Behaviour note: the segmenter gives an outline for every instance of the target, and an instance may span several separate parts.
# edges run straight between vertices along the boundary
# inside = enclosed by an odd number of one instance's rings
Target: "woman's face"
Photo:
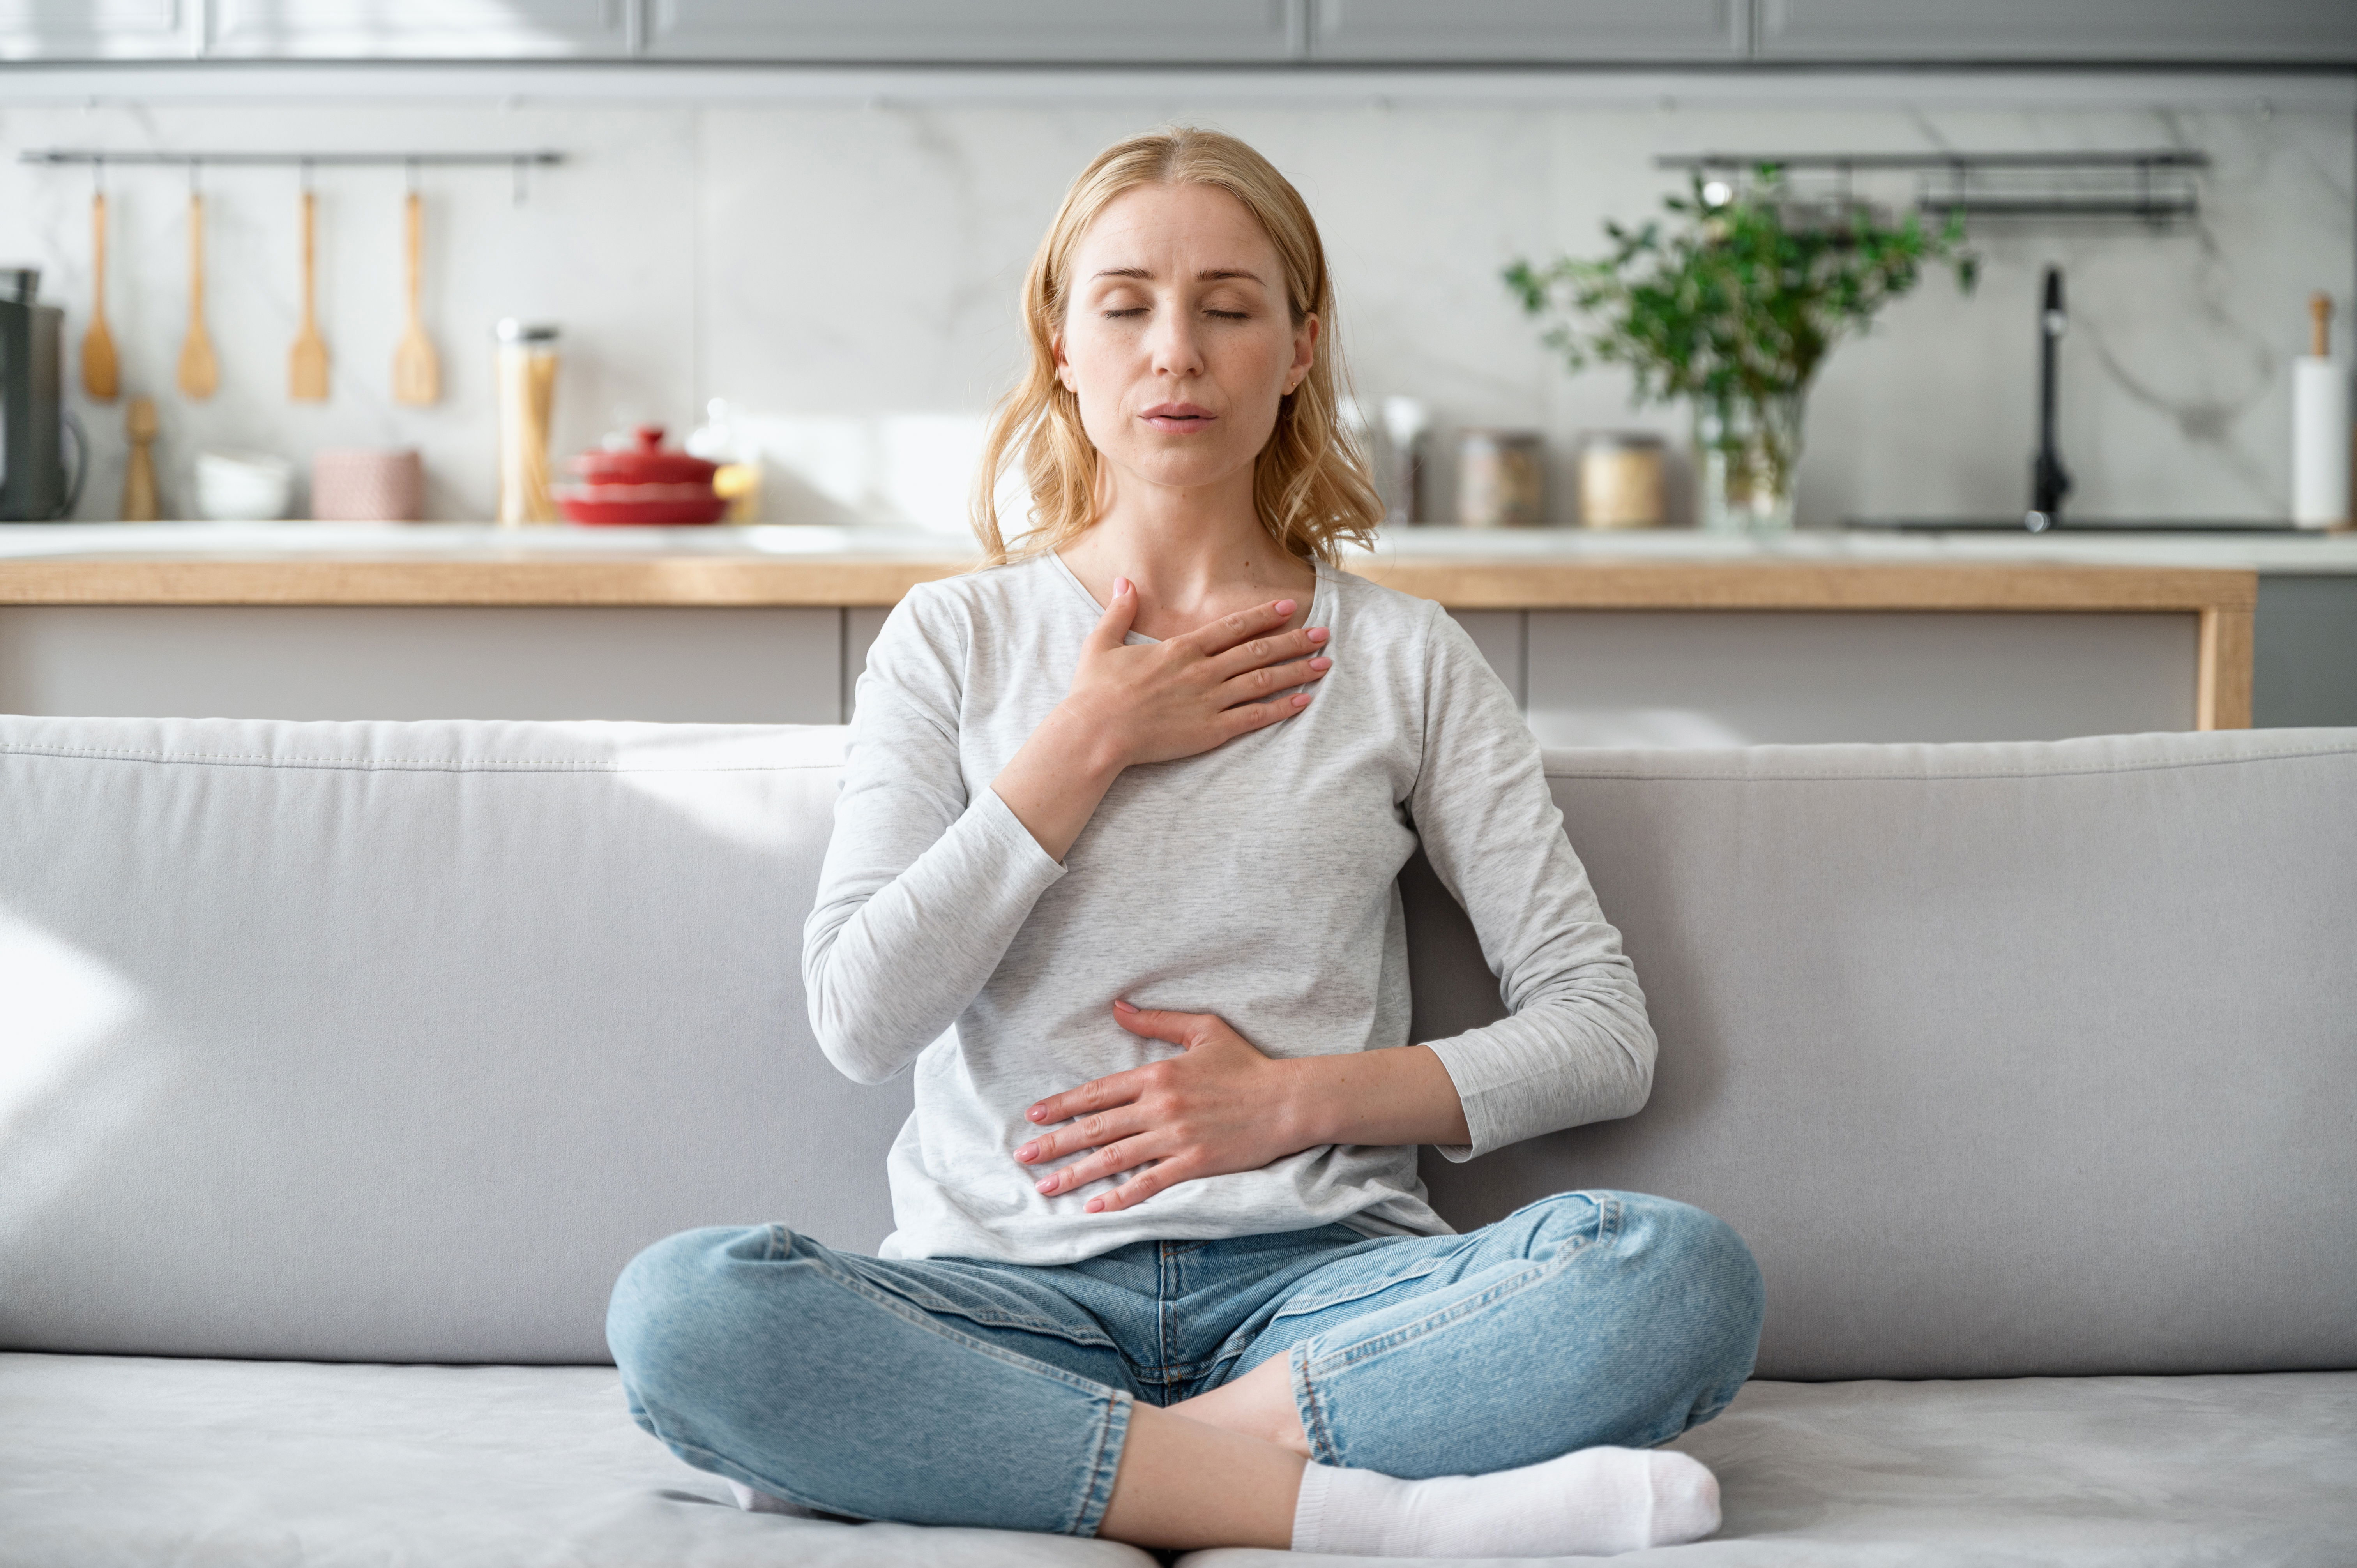
[[[1118,469],[1156,485],[1194,489],[1246,474],[1273,432],[1281,398],[1293,391],[1308,371],[1318,325],[1314,316],[1297,327],[1290,318],[1280,263],[1273,244],[1246,207],[1223,190],[1198,185],[1158,185],[1133,188],[1109,204],[1073,250],[1071,302],[1054,348],[1060,379],[1077,395],[1084,430],[1098,451]]]

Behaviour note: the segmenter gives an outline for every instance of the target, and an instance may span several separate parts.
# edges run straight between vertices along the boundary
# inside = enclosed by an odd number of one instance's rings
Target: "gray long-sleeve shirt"
[[[1247,1172],[1195,1179],[1116,1213],[1083,1212],[1103,1182],[1046,1198],[1012,1151],[1040,1131],[1023,1113],[1044,1096],[1178,1052],[1116,1025],[1110,1004],[1217,1014],[1269,1056],[1295,1058],[1407,1045],[1411,999],[1397,873],[1418,845],[1469,915],[1511,1016],[1432,1045],[1461,1096],[1472,1142],[1443,1153],[1459,1160],[1550,1130],[1633,1113],[1648,1097],[1655,1047],[1637,980],[1560,825],[1532,734],[1468,635],[1437,607],[1321,565],[1308,624],[1330,627],[1334,667],[1302,714],[1193,757],[1125,769],[1059,866],[989,785],[1061,698],[1102,607],[1053,553],[917,588],[893,612],[869,654],[816,904],[806,927],[803,970],[814,1028],[828,1058],[855,1080],[876,1083],[916,1065],[915,1110],[888,1158],[897,1227],[884,1255],[1067,1263],[1142,1239],[1213,1239],[1342,1223],[1366,1235],[1448,1232],[1426,1200],[1413,1147],[1323,1145]]]

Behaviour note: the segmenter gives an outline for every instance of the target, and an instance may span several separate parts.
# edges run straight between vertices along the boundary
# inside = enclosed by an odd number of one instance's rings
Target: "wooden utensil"
[[[105,317],[105,279],[107,225],[106,199],[102,191],[93,195],[92,212],[93,229],[91,320],[81,344],[81,374],[86,395],[97,402],[112,402],[118,394],[118,359]]]
[[[119,518],[125,521],[156,521],[159,515],[159,505],[151,447],[159,427],[155,403],[149,397],[135,397],[128,404],[125,429],[131,446]]]
[[[422,199],[414,190],[406,197],[407,285],[407,328],[397,347],[393,375],[393,395],[402,404],[426,405],[438,402],[440,391],[439,366],[436,349],[423,329],[421,306],[422,241]]]
[[[317,328],[315,317],[315,236],[316,196],[307,189],[301,197],[303,313],[301,329],[289,355],[289,398],[294,401],[319,402],[328,397],[328,351]]]
[[[2311,317],[2311,354],[2313,358],[2325,359],[2330,357],[2330,322],[2333,307],[2330,295],[2317,291],[2311,296],[2309,304]]]
[[[196,400],[210,398],[217,389],[219,378],[217,360],[204,324],[204,208],[201,194],[192,191],[189,199],[190,273],[190,323],[178,365],[178,383],[184,395]]]

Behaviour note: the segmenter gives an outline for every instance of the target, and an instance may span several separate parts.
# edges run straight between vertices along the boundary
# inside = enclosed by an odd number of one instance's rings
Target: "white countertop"
[[[1575,529],[1483,530],[1421,526],[1387,531],[1375,553],[1398,558],[1538,561],[1851,562],[1893,564],[2048,562],[2086,564],[2242,568],[2270,575],[2357,575],[2357,532],[2259,534],[1911,534],[1808,531],[1770,537],[1667,530],[1600,532]],[[285,523],[0,524],[0,559],[77,556],[326,556],[488,559],[584,556],[714,555],[956,560],[974,554],[969,537],[909,528],[802,526],[645,528],[540,527],[511,529],[472,524]]]

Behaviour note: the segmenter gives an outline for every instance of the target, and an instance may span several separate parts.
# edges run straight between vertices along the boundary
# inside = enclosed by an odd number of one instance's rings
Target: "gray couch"
[[[1114,1543],[750,1515],[627,1423],[600,1335],[608,1283],[641,1244],[693,1224],[784,1219],[835,1245],[871,1248],[889,1224],[880,1163],[907,1092],[852,1086],[825,1067],[807,1033],[795,951],[827,829],[841,736],[828,728],[0,719],[0,1565],[576,1564],[584,1566],[1150,1562]],[[1663,1044],[1656,1092],[1642,1114],[1426,1171],[1442,1212],[1469,1226],[1551,1190],[1616,1186],[1673,1195],[1725,1215],[1752,1244],[1770,1287],[1759,1381],[1682,1444],[1723,1477],[1727,1527],[1714,1541],[1628,1558],[1713,1563],[2348,1563],[2357,1557],[2357,731],[2279,731],[1997,745],[1551,754],[1555,797],[1647,988]],[[1419,1030],[1433,1036],[1494,1015],[1499,1001],[1465,919],[1420,864],[1406,875]],[[1280,1559],[1227,1551],[1187,1560],[1211,1568]]]

